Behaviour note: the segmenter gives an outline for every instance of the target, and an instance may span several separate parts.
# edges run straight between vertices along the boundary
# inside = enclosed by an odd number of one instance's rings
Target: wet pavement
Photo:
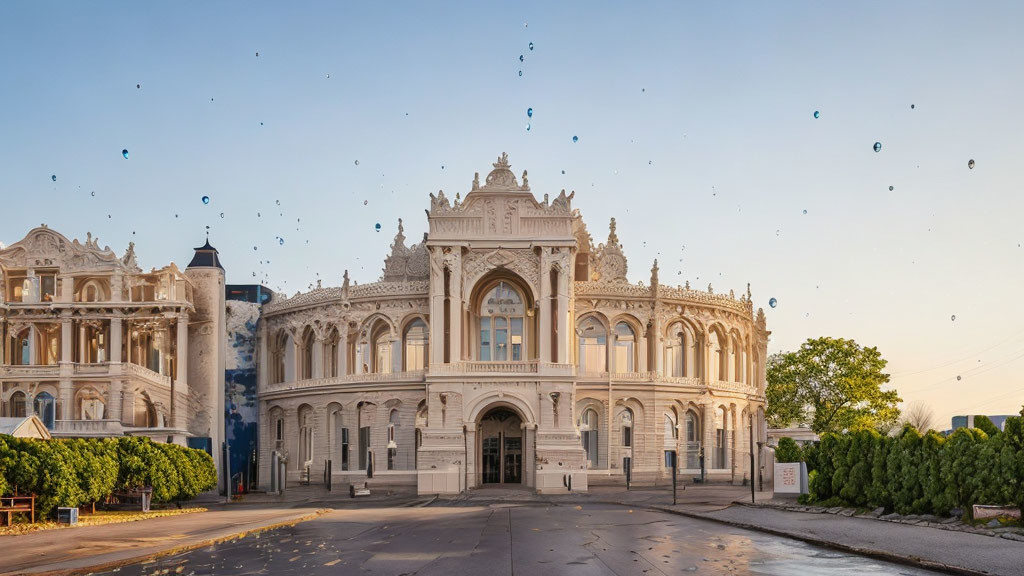
[[[477,506],[335,510],[313,520],[118,569],[117,576],[172,574],[197,575],[218,574],[361,574],[437,576],[476,575],[536,575],[753,574],[763,575],[866,574],[929,574],[933,572],[812,546],[796,540],[726,526],[718,523],[659,512],[606,504],[528,505],[503,503]]]

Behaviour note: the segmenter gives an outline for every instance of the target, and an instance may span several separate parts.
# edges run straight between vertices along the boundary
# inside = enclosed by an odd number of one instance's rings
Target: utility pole
[[[755,464],[754,447],[754,423],[755,421],[753,411],[750,414],[750,444],[749,448],[750,454],[750,477],[749,477],[751,489],[751,496],[752,504],[756,503],[755,494],[755,485],[753,477]]]

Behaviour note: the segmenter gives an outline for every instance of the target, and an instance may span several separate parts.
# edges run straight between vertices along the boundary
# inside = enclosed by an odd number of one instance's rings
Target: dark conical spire
[[[195,253],[193,258],[186,268],[205,267],[213,267],[225,270],[219,261],[218,252],[209,242],[208,237],[205,243],[202,247],[195,248]]]

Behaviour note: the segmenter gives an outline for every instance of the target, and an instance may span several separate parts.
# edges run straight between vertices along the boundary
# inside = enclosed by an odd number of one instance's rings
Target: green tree
[[[781,437],[775,451],[775,458],[778,463],[791,463],[803,461],[803,455],[800,447],[792,438],[786,437]]]
[[[889,375],[883,372],[887,362],[881,356],[877,348],[860,346],[852,340],[823,337],[806,341],[798,351],[772,355],[767,366],[767,405],[766,418],[773,427],[783,427],[793,422],[809,422],[812,429],[819,434],[868,428],[883,429],[891,428],[900,416],[898,404],[902,401],[895,390],[884,391],[881,386],[889,382]]]
[[[986,415],[976,415],[974,418],[974,428],[981,430],[988,436],[993,436],[998,434],[1001,432],[998,427],[996,427]]]

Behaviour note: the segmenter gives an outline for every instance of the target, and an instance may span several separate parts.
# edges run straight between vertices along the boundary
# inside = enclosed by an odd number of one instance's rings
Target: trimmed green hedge
[[[793,463],[803,461],[804,457],[801,448],[792,438],[786,437],[781,437],[775,450],[775,461],[781,463]]]
[[[804,457],[811,469],[808,502],[871,508],[880,507],[903,514],[947,514],[956,507],[969,514],[973,504],[1010,505],[1024,506],[1024,418],[1015,417],[1007,420],[1005,431],[989,435],[978,429],[957,429],[947,437],[931,431],[924,435],[908,425],[895,437],[882,436],[873,430],[863,430],[842,434],[825,434],[816,447],[805,447]]]
[[[18,494],[35,494],[37,498],[37,514],[43,518],[59,506],[77,507],[97,502],[115,492],[146,486],[152,486],[154,503],[186,500],[216,486],[216,474],[212,458],[206,452],[171,444],[160,444],[143,437],[124,437],[113,439],[66,439],[44,440],[22,439],[0,434],[0,495]]]

